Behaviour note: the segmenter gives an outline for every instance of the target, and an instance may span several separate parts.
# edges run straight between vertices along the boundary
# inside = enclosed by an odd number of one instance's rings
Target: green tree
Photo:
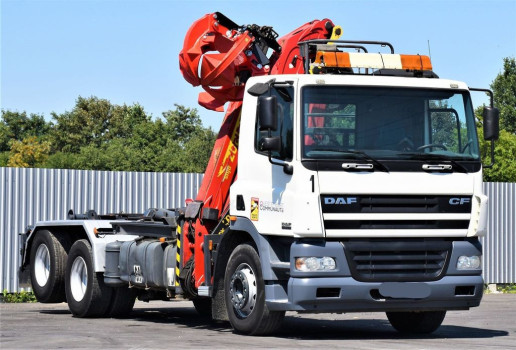
[[[63,169],[75,169],[76,154],[71,153],[67,153],[58,151],[50,154],[46,161],[42,166],[46,168]],[[87,168],[82,168],[85,169]]]
[[[499,140],[495,142],[495,163],[492,168],[484,169],[483,181],[496,182],[516,182],[516,135],[512,134],[505,130],[501,130]],[[483,132],[482,128],[478,128],[478,132],[480,141],[481,154],[483,155],[483,164],[490,164],[491,160],[490,155],[490,142],[485,141],[483,137]]]
[[[29,136],[21,141],[15,140],[11,143],[11,148],[7,165],[11,167],[34,167],[41,166],[46,160],[50,151],[50,143],[46,141],[39,142],[36,136]]]
[[[0,167],[6,167],[9,159],[9,152],[0,152]]]
[[[484,181],[501,182],[516,182],[516,59],[512,58],[504,58],[504,71],[496,76],[491,86],[493,92],[495,105],[500,111],[500,137],[495,143],[495,163],[493,167],[484,170]],[[488,165],[491,161],[490,156],[490,142],[485,141],[483,137],[483,120],[482,115],[483,107],[479,107],[475,111],[478,121],[478,133],[480,144],[481,152],[483,156],[483,163]]]
[[[60,114],[52,113],[55,124],[51,131],[53,151],[59,151],[75,153],[80,152],[81,148],[87,146],[93,146],[98,147],[118,137],[131,137],[131,131],[133,126],[141,122],[149,121],[150,117],[146,115],[142,107],[136,104],[132,106],[120,106],[111,104],[107,99],[100,99],[94,96],[87,98],[79,97],[76,101],[75,107],[71,111]]]
[[[175,109],[163,112],[163,116],[166,122],[166,132],[169,138],[177,141],[181,144],[187,143],[197,132],[203,128],[201,120],[196,108],[192,109],[176,104],[175,103]]]
[[[504,58],[504,66],[503,71],[496,77],[491,85],[491,87],[494,93],[494,99],[495,105],[500,111],[500,124],[501,128],[513,134],[516,134],[516,58],[508,58]]]
[[[51,123],[45,121],[44,116],[36,114],[31,114],[28,117],[26,112],[15,112],[7,110],[1,110],[2,116],[0,123],[0,152],[4,152],[9,151],[11,146],[10,144],[12,140],[22,141],[24,139],[30,136],[35,136],[39,138],[45,137],[50,132]]]
[[[204,129],[200,130],[193,135],[185,146],[181,159],[184,165],[183,172],[191,172],[204,173],[212,152],[213,147],[217,137],[217,134],[211,129]]]
[[[88,98],[78,97],[72,110],[60,114],[52,113],[53,123],[47,123],[42,116],[34,115],[27,117],[26,113],[2,111],[2,121],[0,125],[0,166],[39,166],[55,168],[134,171],[203,172],[210,157],[216,134],[211,130],[203,127],[197,110],[176,104],[174,109],[164,112],[162,118],[152,119],[138,103],[130,106],[112,104],[110,101],[92,96]],[[33,136],[38,138],[27,138]]]

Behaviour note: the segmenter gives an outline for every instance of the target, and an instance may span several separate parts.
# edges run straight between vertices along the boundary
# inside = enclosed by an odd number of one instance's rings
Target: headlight
[[[295,261],[296,270],[301,271],[312,271],[331,270],[335,270],[336,266],[335,258],[329,257],[298,257]]]
[[[457,261],[457,269],[460,270],[466,270],[479,269],[481,264],[480,256],[460,256]]]

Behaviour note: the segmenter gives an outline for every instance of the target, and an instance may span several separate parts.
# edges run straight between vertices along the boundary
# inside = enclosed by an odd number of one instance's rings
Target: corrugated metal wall
[[[173,208],[183,206],[186,198],[195,198],[203,176],[202,174],[121,172],[47,169],[0,168],[0,278],[0,291],[6,289],[10,292],[18,291],[17,271],[19,264],[19,250],[18,233],[23,232],[26,226],[42,220],[65,220],[68,209],[73,209],[78,214],[93,208],[98,213],[140,213],[149,208]]]
[[[488,214],[488,235],[482,239],[484,250],[483,262],[484,276],[487,283],[516,283],[516,183],[484,183],[484,192],[489,197]]]
[[[50,220],[65,219],[67,210],[71,208],[78,214],[94,208],[98,213],[114,213],[118,212],[137,213],[151,207],[172,208],[182,206],[186,198],[194,198],[202,181],[202,174],[145,173],[41,169],[0,168],[0,254],[0,290],[6,289],[11,292],[18,291],[17,272],[19,264],[19,254],[18,233],[23,231],[26,225],[42,220]],[[484,183],[484,191],[489,197],[488,236],[483,239],[484,249],[484,257],[483,261],[484,277],[487,283],[516,283],[516,183]]]

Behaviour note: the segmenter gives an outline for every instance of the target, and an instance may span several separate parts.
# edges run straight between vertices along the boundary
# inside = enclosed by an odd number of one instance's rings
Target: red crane
[[[224,112],[224,104],[229,103],[201,185],[195,201],[188,203],[185,216],[186,220],[182,227],[181,243],[182,255],[181,268],[185,271],[190,270],[191,277],[183,288],[193,292],[205,281],[205,275],[203,237],[215,231],[219,232],[229,225],[227,214],[229,209],[229,189],[237,175],[238,137],[240,116],[245,83],[249,77],[273,74],[290,74],[305,73],[302,55],[298,43],[306,40],[335,38],[340,36],[341,27],[336,27],[330,19],[315,20],[305,24],[279,39],[272,27],[254,25],[238,25],[219,12],[206,15],[192,24],[185,37],[183,48],[179,55],[180,69],[186,81],[195,86],[201,86],[206,91],[199,94],[198,104],[208,109]]]

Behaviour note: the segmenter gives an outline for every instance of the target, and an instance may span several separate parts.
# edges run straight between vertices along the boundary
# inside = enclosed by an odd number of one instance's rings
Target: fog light
[[[481,264],[479,256],[461,256],[458,258],[457,265],[457,269],[460,270],[464,270],[479,269]]]
[[[331,270],[335,270],[336,266],[335,259],[331,257],[298,257],[295,261],[296,270],[303,271],[312,271]]]

